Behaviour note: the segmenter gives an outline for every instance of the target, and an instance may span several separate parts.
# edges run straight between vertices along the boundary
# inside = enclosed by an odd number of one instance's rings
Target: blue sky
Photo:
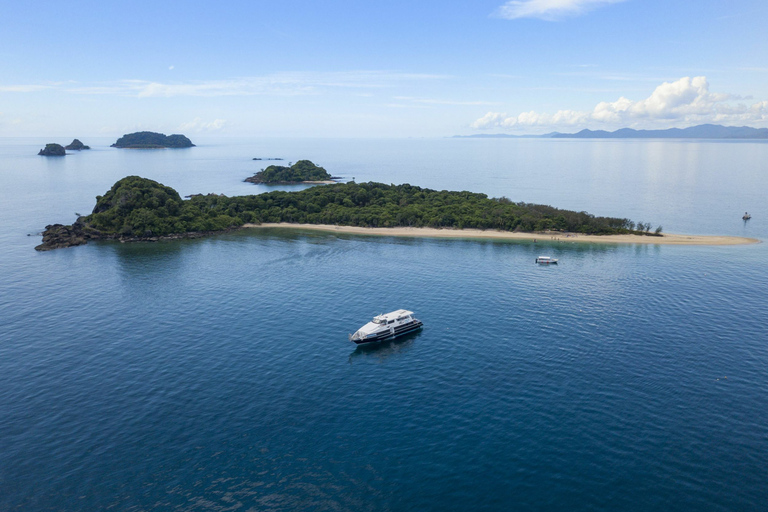
[[[448,2],[263,1],[103,2],[68,3],[41,1],[5,6],[0,17],[0,136],[115,136],[138,130],[230,136],[413,137],[481,133],[538,133],[594,129],[683,127],[708,122],[730,125],[768,126],[768,3],[763,0],[543,0]]]

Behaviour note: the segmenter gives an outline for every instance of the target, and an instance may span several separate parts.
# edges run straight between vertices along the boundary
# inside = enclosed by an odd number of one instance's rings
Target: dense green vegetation
[[[159,133],[144,131],[127,134],[119,138],[111,147],[124,148],[185,148],[192,147],[195,145],[186,136],[178,134],[167,136],[163,134]]]
[[[77,220],[87,228],[108,235],[135,237],[162,236],[179,233],[207,231],[217,231],[241,225],[242,221],[214,212],[200,203],[199,199],[184,201],[174,189],[154,181],[136,176],[130,176],[120,180],[103,196],[97,196],[97,202],[91,215]]]
[[[231,197],[212,194],[194,196],[184,201],[175,190],[154,181],[131,175],[119,181],[103,196],[99,196],[92,214],[78,219],[77,224],[87,232],[99,237],[144,237],[228,229],[248,223],[280,222],[348,225],[370,227],[388,227],[403,226],[449,228],[467,228],[530,231],[555,230],[597,234],[648,232],[651,224],[637,223],[639,231],[634,231],[636,224],[626,219],[599,217],[586,213],[558,209],[550,206],[514,202],[506,198],[492,199],[483,194],[467,192],[438,191],[409,185],[387,185],[379,183],[348,183],[316,187],[296,192],[277,191],[258,195]]]
[[[330,180],[332,176],[323,168],[315,165],[314,163],[308,160],[301,160],[290,166],[270,165],[252,177],[245,179],[247,182],[268,184],[273,183],[293,183],[307,181],[325,181]]]

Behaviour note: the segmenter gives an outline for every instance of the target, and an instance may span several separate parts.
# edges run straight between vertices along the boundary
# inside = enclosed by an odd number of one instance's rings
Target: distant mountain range
[[[555,132],[540,135],[479,134],[464,136],[454,136],[458,138],[672,138],[679,139],[683,138],[690,139],[768,139],[768,128],[736,127],[730,127],[719,125],[705,124],[681,129],[673,128],[662,130],[637,130],[629,128],[625,128],[610,132],[602,130],[595,131],[587,129],[572,134]]]

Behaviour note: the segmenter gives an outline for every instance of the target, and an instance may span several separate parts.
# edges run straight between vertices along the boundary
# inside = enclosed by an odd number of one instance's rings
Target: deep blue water
[[[144,244],[99,243],[41,254],[32,250],[45,223],[71,222],[123,175],[137,174],[161,181],[185,194],[219,192],[235,195],[266,190],[240,181],[267,164],[251,157],[310,158],[337,176],[471,191],[662,224],[665,231],[750,236],[767,240],[768,144],[746,142],[474,140],[209,140],[190,150],[133,151],[109,149],[107,139],[82,139],[95,149],[56,160],[34,155],[47,140],[3,139],[0,148],[0,510],[419,510],[708,511],[763,510],[768,500],[768,246],[703,247],[635,246],[385,238],[277,230],[242,231],[206,239]],[[411,308],[426,325],[421,333],[373,348],[358,349],[345,338],[376,313]],[[532,263],[540,253],[560,258],[560,266],[543,268]],[[754,215],[746,225],[739,219],[745,209]]]

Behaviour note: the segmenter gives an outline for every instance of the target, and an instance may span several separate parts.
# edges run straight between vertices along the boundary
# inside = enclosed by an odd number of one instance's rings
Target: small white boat
[[[747,212],[745,212],[745,213],[742,218],[742,219],[746,221],[747,220],[751,219],[751,215]]]
[[[558,262],[559,261],[548,256],[540,256],[534,261],[538,264],[548,265],[553,264],[557,264]]]
[[[374,317],[372,321],[363,326],[353,334],[349,334],[349,340],[357,344],[362,344],[375,342],[398,337],[422,329],[423,323],[412,316],[414,312],[402,309]]]

